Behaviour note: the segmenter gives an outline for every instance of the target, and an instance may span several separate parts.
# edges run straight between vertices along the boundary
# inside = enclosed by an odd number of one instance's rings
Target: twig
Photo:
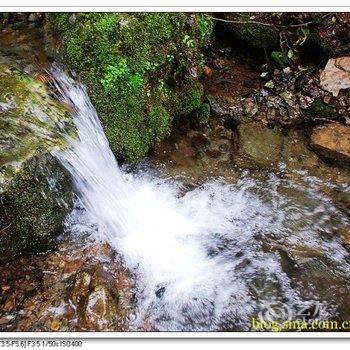
[[[7,229],[12,225],[13,221],[12,221],[5,227],[0,229],[0,232],[5,232],[6,228]]]
[[[207,16],[213,20],[218,21],[229,23],[238,24],[257,24],[259,25],[271,27],[276,29],[277,28],[293,28],[304,27],[314,23],[319,20],[324,20],[324,19],[333,15],[333,13],[327,13],[319,18],[306,22],[298,24],[283,25],[273,24],[266,23],[252,20],[246,21],[237,21],[224,19],[212,16]]]

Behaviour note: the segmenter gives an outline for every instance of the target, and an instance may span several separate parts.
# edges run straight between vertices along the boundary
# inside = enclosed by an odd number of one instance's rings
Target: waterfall
[[[130,325],[130,329],[142,329],[142,324],[147,321],[154,330],[215,330],[230,322],[240,329],[249,329],[249,316],[259,307],[257,298],[254,294],[258,285],[261,290],[271,290],[271,286],[278,284],[278,291],[271,297],[267,292],[259,298],[272,298],[275,302],[280,300],[291,305],[303,302],[291,287],[289,278],[282,270],[278,254],[264,251],[257,237],[269,232],[284,234],[283,228],[288,233],[285,217],[278,214],[271,215],[271,207],[263,204],[261,198],[253,192],[257,182],[244,176],[233,186],[216,180],[183,194],[181,184],[156,178],[146,173],[130,174],[121,170],[110,148],[97,114],[88,97],[86,89],[66,76],[56,68],[52,74],[57,82],[58,96],[73,107],[78,139],[69,139],[71,147],[64,151],[54,151],[55,155],[72,176],[76,194],[97,229],[94,233],[96,239],[106,241],[122,256],[125,267],[134,272],[137,286],[137,312]],[[311,244],[317,244],[317,237],[313,234]]]

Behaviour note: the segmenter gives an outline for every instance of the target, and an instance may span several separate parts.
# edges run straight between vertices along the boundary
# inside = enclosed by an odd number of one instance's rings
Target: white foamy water
[[[70,141],[71,147],[62,153],[56,151],[55,155],[71,174],[77,195],[91,221],[98,228],[91,231],[97,240],[107,241],[122,257],[124,265],[136,275],[137,295],[136,314],[130,325],[130,329],[142,329],[147,325],[156,330],[212,330],[233,326],[237,329],[249,329],[249,316],[258,310],[262,302],[282,303],[291,307],[305,303],[291,285],[290,280],[282,268],[279,254],[268,251],[262,247],[261,236],[274,234],[276,241],[290,239],[295,246],[302,239],[313,248],[320,248],[327,257],[337,252],[337,258],[341,260],[345,254],[338,242],[329,242],[327,247],[315,232],[319,229],[315,225],[326,225],[330,219],[322,213],[332,207],[329,203],[317,202],[314,208],[294,207],[283,201],[276,191],[277,179],[271,177],[270,199],[263,202],[261,194],[255,192],[257,185],[256,181],[243,176],[234,186],[216,181],[204,185],[184,194],[180,184],[155,178],[147,173],[129,174],[122,171],[110,149],[101,124],[84,87],[71,81],[57,70],[54,74],[63,99],[73,106],[79,139]],[[307,214],[311,217],[295,236],[289,237],[292,231],[290,221]],[[72,232],[79,227],[80,210],[72,213]],[[316,217],[323,220],[313,223]]]

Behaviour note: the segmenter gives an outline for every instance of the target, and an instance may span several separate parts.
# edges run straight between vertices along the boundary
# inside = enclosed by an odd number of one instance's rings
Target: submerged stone
[[[282,133],[277,129],[270,129],[257,122],[252,122],[250,123],[238,125],[238,134],[239,138],[238,145],[238,149],[233,156],[235,163],[242,168],[255,169],[269,169],[274,168],[277,166],[280,159],[283,141]]]

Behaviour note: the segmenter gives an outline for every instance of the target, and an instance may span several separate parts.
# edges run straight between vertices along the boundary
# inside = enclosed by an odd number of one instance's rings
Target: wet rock
[[[218,97],[213,95],[208,94],[206,97],[208,101],[213,112],[218,116],[223,116],[230,115],[231,113],[229,106],[225,104],[225,102]]]
[[[333,108],[320,100],[321,99],[316,99],[306,110],[307,115],[311,118],[314,119],[333,119],[335,115],[334,108]]]
[[[340,162],[345,162],[350,163],[350,127],[336,123],[319,126],[313,129],[311,136],[311,140],[310,144],[313,149],[318,153],[323,156]]]
[[[12,178],[10,183],[1,194],[0,217],[0,225],[1,229],[0,242],[0,261],[3,262],[23,252],[31,252],[46,251],[54,246],[54,240],[57,235],[62,232],[64,219],[72,207],[73,197],[72,189],[70,180],[67,174],[62,169],[56,160],[51,155],[41,155],[33,158],[23,164],[21,170]]]
[[[1,197],[0,214],[0,261],[4,261],[22,252],[34,252],[46,250],[53,246],[55,236],[61,232],[64,219],[72,204],[72,190],[69,177],[50,153],[53,149],[63,149],[68,146],[62,134],[66,133],[74,136],[74,124],[68,108],[52,98],[44,83],[37,81],[17,68],[17,63],[0,55],[0,127],[2,131],[0,138],[0,193]]]
[[[286,165],[288,169],[297,169],[295,170],[305,169],[309,170],[315,168],[318,164],[318,158],[316,154],[308,147],[308,141],[304,135],[300,131],[296,130],[290,130],[286,136],[284,136],[283,146],[282,153],[282,161]]]
[[[98,330],[102,330],[107,329],[112,319],[112,315],[115,315],[116,313],[115,305],[109,292],[104,286],[97,286],[90,294],[88,297],[87,303],[85,311],[85,317],[87,322],[92,329]]]
[[[271,129],[264,127],[261,123],[254,122],[238,125],[238,134],[239,138],[238,145],[238,150],[233,154],[234,162],[242,168],[257,168],[268,169],[275,168],[278,164],[281,153],[283,140],[281,132],[277,129]]]
[[[155,293],[155,295],[158,297],[156,298],[161,298],[164,294],[166,290],[166,288],[164,287],[160,287],[162,288],[157,289]]]
[[[89,289],[91,281],[91,275],[86,272],[84,272],[79,275],[76,278],[75,284],[70,296],[71,299],[76,306],[79,306],[82,301],[86,299]]]
[[[341,57],[334,59],[330,59],[327,64],[320,77],[320,84],[322,88],[332,93],[334,97],[338,96],[340,90],[350,88],[350,56],[344,56],[346,57]]]

